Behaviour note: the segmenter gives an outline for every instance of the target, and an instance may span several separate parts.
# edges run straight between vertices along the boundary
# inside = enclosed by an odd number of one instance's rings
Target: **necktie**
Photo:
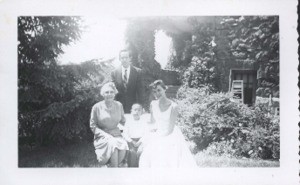
[[[127,84],[127,69],[125,69],[123,78],[124,82],[124,85],[126,88]]]

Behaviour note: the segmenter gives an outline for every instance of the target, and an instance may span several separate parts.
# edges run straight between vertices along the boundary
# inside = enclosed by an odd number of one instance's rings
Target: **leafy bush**
[[[233,147],[231,142],[229,141],[223,141],[219,142],[214,142],[209,145],[204,151],[204,155],[205,154],[209,156],[219,156],[230,157],[235,156],[236,158],[235,152],[236,151],[231,148]]]
[[[216,154],[229,154],[235,156],[256,158],[269,159],[279,159],[279,118],[272,115],[268,116],[265,111],[263,106],[248,107],[247,105],[233,101],[231,93],[211,93],[210,88],[206,87],[198,89],[183,87],[178,92],[179,117],[178,125],[182,127],[184,134],[197,145],[198,150],[208,149],[212,151],[216,151]],[[210,148],[214,146],[214,150]]]

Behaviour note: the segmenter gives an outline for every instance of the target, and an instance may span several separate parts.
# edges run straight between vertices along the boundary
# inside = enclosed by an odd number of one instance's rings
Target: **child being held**
[[[128,159],[127,157],[128,167],[138,167],[139,159],[142,149],[143,137],[146,135],[147,129],[146,119],[142,116],[143,110],[142,106],[139,104],[135,104],[133,105],[132,106],[131,113],[126,119],[126,123],[125,123],[123,132],[123,136],[127,141],[129,146]]]

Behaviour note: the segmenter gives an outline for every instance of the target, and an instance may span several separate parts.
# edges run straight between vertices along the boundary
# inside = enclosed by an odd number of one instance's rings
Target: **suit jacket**
[[[131,65],[130,68],[130,72],[127,85],[126,88],[124,85],[122,75],[122,70],[121,66],[112,72],[111,76],[112,80],[115,84],[118,91],[118,93],[115,98],[123,104],[125,114],[126,113],[130,113],[131,108],[134,103],[138,103],[142,104],[142,93],[143,95],[142,88],[141,69],[135,67]]]

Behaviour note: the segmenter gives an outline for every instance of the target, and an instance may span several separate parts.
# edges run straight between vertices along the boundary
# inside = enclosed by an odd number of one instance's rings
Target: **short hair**
[[[142,111],[143,109],[143,108],[141,104],[137,103],[136,103],[132,105],[131,110],[135,107],[139,107]]]
[[[119,54],[119,58],[120,60],[121,53],[124,52],[128,52],[130,58],[131,56],[132,58],[132,52],[128,49],[123,49],[121,50],[120,50]]]
[[[118,91],[114,83],[112,82],[108,82],[104,84],[101,88],[100,92],[101,96],[103,96],[105,91],[109,88],[113,89],[113,90],[115,93],[116,95],[118,92]]]
[[[167,87],[161,79],[157,80],[154,81],[154,82],[149,85],[151,89],[155,89],[158,87],[156,86],[161,86],[162,88],[166,90],[167,88]]]

